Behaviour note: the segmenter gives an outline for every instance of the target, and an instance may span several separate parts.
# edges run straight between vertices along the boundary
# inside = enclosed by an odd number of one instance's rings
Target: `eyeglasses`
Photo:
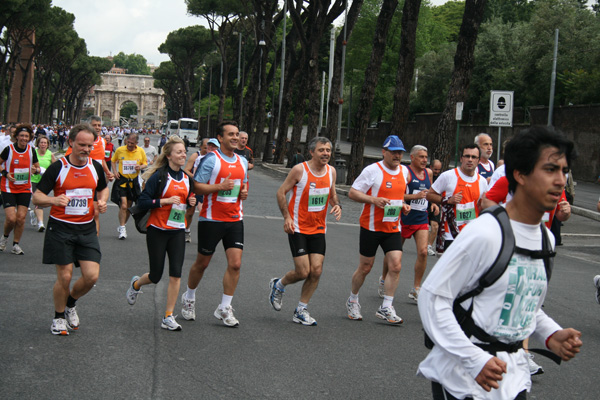
[[[471,155],[464,155],[461,157],[465,158],[470,159],[468,158],[473,159],[479,159],[479,156]]]

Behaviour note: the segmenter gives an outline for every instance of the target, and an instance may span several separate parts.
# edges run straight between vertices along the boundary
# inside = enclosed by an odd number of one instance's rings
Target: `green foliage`
[[[131,115],[137,114],[138,107],[135,103],[131,101],[126,101],[121,108],[120,112],[120,116],[126,118],[130,118]]]
[[[145,57],[139,54],[124,54],[123,52],[119,52],[118,54],[113,57],[113,61],[116,67],[126,69],[126,74],[143,75],[150,75],[150,69],[147,64]]]
[[[432,7],[432,14],[435,22],[441,26],[441,29],[445,30],[446,34],[446,39],[451,42],[456,42],[457,40],[464,13],[465,5],[465,1],[449,1],[442,5]]]

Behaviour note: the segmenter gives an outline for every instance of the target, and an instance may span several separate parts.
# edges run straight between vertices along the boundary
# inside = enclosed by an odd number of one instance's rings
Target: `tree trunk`
[[[416,34],[418,23],[418,19],[421,0],[405,0],[402,17],[401,28],[401,42],[399,54],[399,63],[396,78],[396,86],[394,94],[394,101],[391,124],[391,132],[395,133],[400,137],[404,136],[409,117],[410,89],[411,91],[413,77],[416,54]]]
[[[329,114],[326,126],[326,131],[325,136],[331,140],[334,148],[337,136],[339,105],[339,97],[341,81],[341,61],[344,44],[344,28],[343,26],[336,40],[336,45],[334,54],[334,67],[333,76],[331,79],[331,91],[327,96],[329,107]],[[349,39],[360,13],[364,0],[354,0],[348,12],[347,29],[347,39]]]
[[[22,73],[22,78],[21,85],[19,93],[19,105],[17,117],[18,121],[31,123],[34,121],[23,121],[23,111],[25,98],[26,94],[27,82],[28,78],[33,62],[33,54],[27,61],[27,63],[24,69],[19,65],[21,69]],[[32,115],[28,116],[31,120]],[[33,85],[33,82],[30,83]]]
[[[355,134],[352,139],[352,144],[350,162],[348,168],[347,183],[351,184],[361,172],[363,167],[363,159],[365,139],[370,117],[371,109],[382,61],[386,46],[386,42],[389,30],[398,2],[397,0],[384,0],[377,22],[374,36],[373,47],[370,61],[365,72],[365,79],[361,91],[357,113],[355,128]]]
[[[458,39],[457,48],[454,60],[454,68],[445,108],[437,128],[431,155],[432,159],[439,159],[442,163],[443,170],[448,167],[452,154],[454,154],[453,147],[456,132],[455,109],[456,103],[466,101],[468,89],[474,64],[474,52],[479,28],[483,18],[486,0],[466,0],[464,13]]]

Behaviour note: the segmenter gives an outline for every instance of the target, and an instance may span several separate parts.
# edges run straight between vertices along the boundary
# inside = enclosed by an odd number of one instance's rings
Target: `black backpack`
[[[495,337],[488,334],[481,328],[476,325],[472,317],[473,306],[474,302],[465,310],[461,305],[464,301],[479,295],[483,290],[496,282],[504,273],[514,253],[522,254],[535,259],[543,259],[548,283],[551,279],[554,258],[556,254],[551,248],[551,243],[543,222],[539,225],[542,232],[542,250],[534,251],[521,248],[516,246],[514,234],[511,227],[508,215],[504,207],[500,206],[494,206],[484,210],[481,214],[490,214],[497,220],[501,230],[502,239],[499,253],[491,267],[480,277],[477,287],[455,299],[453,303],[453,311],[458,323],[467,337],[473,336],[485,344],[475,344],[494,355],[497,351],[506,351],[513,352],[522,347],[522,342],[507,344],[500,342]],[[547,350],[541,349],[529,349],[529,350],[545,356],[560,364],[560,357]],[[425,334],[425,346],[429,349],[433,348],[434,342]]]

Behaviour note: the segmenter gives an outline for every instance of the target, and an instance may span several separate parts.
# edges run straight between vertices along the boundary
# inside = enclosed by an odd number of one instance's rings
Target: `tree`
[[[118,54],[113,57],[113,61],[116,67],[125,69],[127,74],[144,75],[150,75],[150,69],[148,65],[145,57],[139,54],[124,54],[123,52],[119,52]]]
[[[448,166],[452,153],[452,139],[455,133],[456,123],[454,119],[455,113],[455,107],[457,102],[464,102],[466,99],[474,63],[474,51],[477,40],[478,31],[483,18],[486,0],[466,0],[463,21],[461,25],[458,40],[456,53],[454,59],[454,68],[450,88],[447,95],[446,104],[440,121],[438,125],[434,141],[432,157],[440,160],[444,169]]]
[[[376,28],[373,41],[371,58],[368,66],[365,72],[365,80],[361,90],[356,120],[356,132],[352,139],[351,154],[347,178],[347,183],[351,184],[361,172],[363,165],[363,157],[366,134],[369,123],[371,110],[372,101],[379,76],[379,72],[384,54],[386,45],[386,40],[391,22],[396,8],[398,4],[397,0],[384,0],[381,9],[377,22]]]

